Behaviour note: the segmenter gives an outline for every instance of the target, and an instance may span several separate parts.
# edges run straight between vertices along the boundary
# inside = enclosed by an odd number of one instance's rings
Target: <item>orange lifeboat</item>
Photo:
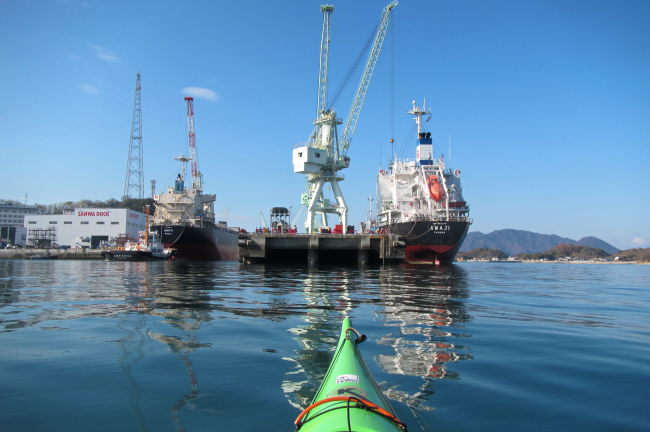
[[[444,190],[442,186],[439,181],[438,177],[436,175],[432,175],[428,177],[427,181],[430,197],[438,203],[444,196]]]

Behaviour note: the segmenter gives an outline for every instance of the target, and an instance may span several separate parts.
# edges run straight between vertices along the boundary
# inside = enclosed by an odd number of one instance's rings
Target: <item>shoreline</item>
[[[456,262],[481,263],[509,263],[516,264],[523,263],[546,264],[605,264],[620,265],[627,264],[650,265],[650,262],[642,261],[605,261],[583,260],[564,261],[536,260],[516,260],[512,261],[504,260],[499,260],[495,261],[489,260],[465,260],[461,261]]]
[[[66,249],[68,250],[54,249],[0,249],[0,260],[6,260],[17,259],[30,260],[34,257],[39,257],[36,259],[52,259],[75,260],[103,260],[102,250]],[[461,261],[455,261],[455,263],[490,263],[494,264],[498,263],[517,264],[524,263],[547,264],[605,264],[622,265],[627,264],[646,265],[650,265],[650,262],[642,261],[603,261],[585,260],[563,261],[519,260],[465,260]]]
[[[53,259],[76,260],[102,260],[104,259],[101,254],[102,250],[66,249],[68,250],[56,249],[0,249],[0,259],[4,259],[8,260],[15,259],[23,259],[28,260],[34,257],[39,257],[36,259]]]

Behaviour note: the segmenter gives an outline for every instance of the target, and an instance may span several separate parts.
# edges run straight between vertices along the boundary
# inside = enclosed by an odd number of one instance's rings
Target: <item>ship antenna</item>
[[[191,161],[191,158],[187,157],[183,155],[178,156],[173,159],[180,161],[181,163],[181,173],[180,173],[182,181],[184,182],[186,175],[186,165],[188,161]]]
[[[422,132],[421,117],[424,115],[431,114],[431,112],[426,110],[426,98],[424,104],[424,108],[420,109],[416,104],[415,100],[412,101],[412,109],[406,112],[415,116],[417,127],[417,131],[418,137]]]

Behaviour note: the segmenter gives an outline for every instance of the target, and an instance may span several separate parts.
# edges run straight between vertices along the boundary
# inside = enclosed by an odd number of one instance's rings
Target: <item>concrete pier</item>
[[[396,235],[340,234],[306,234],[284,233],[250,233],[240,235],[240,261],[245,264],[260,263],[271,263],[282,264],[297,263],[315,266],[322,264],[354,264],[362,266],[370,264],[377,264],[400,261],[404,258],[405,249],[403,244]]]
[[[33,259],[33,257],[51,257],[54,259],[81,260],[104,260],[100,250],[68,249],[65,250],[49,248],[51,249],[4,249],[0,250],[0,259]]]

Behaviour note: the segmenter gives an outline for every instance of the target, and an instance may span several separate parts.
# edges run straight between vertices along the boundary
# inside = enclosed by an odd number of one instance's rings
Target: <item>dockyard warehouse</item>
[[[27,230],[27,243],[37,247],[98,248],[102,242],[109,242],[119,238],[137,239],[139,231],[145,230],[146,217],[144,213],[122,208],[107,209],[103,208],[79,208],[59,214],[37,215],[25,215],[24,226]]]

